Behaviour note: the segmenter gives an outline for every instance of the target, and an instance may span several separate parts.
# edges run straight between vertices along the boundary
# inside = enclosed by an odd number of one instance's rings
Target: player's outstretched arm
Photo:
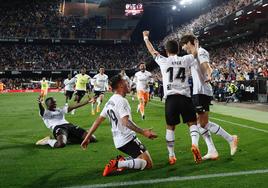
[[[38,101],[39,108],[39,112],[40,116],[42,116],[43,117],[45,110],[42,104],[42,100],[41,96],[39,96],[37,101]]]
[[[84,149],[84,151],[87,147],[90,141],[90,139],[93,134],[105,119],[104,117],[100,116],[95,120],[95,121],[89,130],[86,136],[81,144],[82,149]]]
[[[123,125],[127,127],[135,132],[140,134],[150,139],[153,139],[157,137],[156,133],[153,132],[152,129],[143,129],[137,126],[133,121],[129,119],[129,116],[126,116],[122,118],[122,121]]]
[[[154,57],[160,53],[158,52],[157,52],[154,48],[152,44],[149,40],[149,31],[143,31],[143,35],[144,41],[148,50],[150,54]]]
[[[68,107],[68,112],[72,111],[73,110],[81,107],[86,105],[95,101],[96,100],[93,96],[93,98],[90,98],[84,101],[73,105]]]
[[[34,81],[32,80],[29,82],[34,83],[40,83],[40,81]]]

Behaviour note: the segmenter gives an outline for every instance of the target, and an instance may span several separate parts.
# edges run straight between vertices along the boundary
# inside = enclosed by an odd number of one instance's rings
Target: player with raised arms
[[[168,57],[163,57],[160,53],[156,51],[149,40],[149,31],[144,31],[143,35],[146,46],[149,52],[153,57],[155,61],[160,67],[161,72],[163,80],[164,94],[164,98],[166,98],[165,107],[166,131],[166,139],[167,147],[169,155],[169,164],[172,165],[176,163],[176,158],[174,150],[175,138],[175,132],[176,125],[180,123],[180,116],[182,116],[183,122],[188,124],[189,129],[192,142],[191,150],[193,154],[195,162],[198,163],[202,161],[202,157],[198,147],[199,135],[199,130],[197,126],[197,120],[195,110],[191,99],[190,92],[190,87],[188,83],[188,79],[190,75],[190,67],[193,66],[196,61],[194,61],[197,56],[197,49],[198,43],[190,49],[192,55],[188,55],[181,57],[177,56],[179,48],[179,46],[177,42],[173,40],[168,41],[165,45],[166,53]]]

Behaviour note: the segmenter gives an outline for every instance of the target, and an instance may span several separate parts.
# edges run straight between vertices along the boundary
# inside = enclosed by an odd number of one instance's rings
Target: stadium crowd
[[[46,0],[41,2],[39,1],[31,1],[24,4],[18,7],[5,7],[7,6],[0,7],[0,37],[5,38],[29,37],[34,38],[96,38],[96,28],[99,26],[103,26],[107,23],[104,17],[98,16],[86,18],[87,17],[68,16],[64,16],[60,11],[60,1],[56,0],[50,1]]]
[[[4,45],[0,47],[0,70],[48,70],[79,69],[83,66],[90,70],[97,69],[101,65],[105,65],[105,69],[119,69],[123,68],[130,69],[134,67],[138,64],[139,60],[140,54],[142,54],[142,50],[139,45],[125,44],[119,44],[117,45],[94,46],[60,45],[56,46],[42,45]]]
[[[190,23],[186,23],[177,28],[163,40],[164,43],[170,39],[179,38],[185,33],[193,33],[211,24],[218,22],[225,17],[229,15],[243,7],[248,5],[257,0],[232,0],[230,1],[224,2],[218,6],[217,6],[213,8],[205,14],[201,14],[198,18],[193,19]]]
[[[233,45],[229,45],[215,49],[210,51],[211,59],[211,65],[213,69],[212,75],[215,81],[226,81],[239,80],[237,81],[250,80],[255,79],[259,77],[268,77],[268,50],[267,48],[268,44],[268,40],[267,36],[266,36],[259,39],[248,42],[238,43]]]

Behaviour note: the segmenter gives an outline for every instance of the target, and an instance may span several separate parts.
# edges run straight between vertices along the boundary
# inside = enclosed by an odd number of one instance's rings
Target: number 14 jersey
[[[131,111],[131,109],[127,99],[118,94],[114,94],[108,101],[105,105],[105,106],[100,115],[101,116],[109,119],[110,122],[112,127],[111,128],[114,144],[116,148],[119,148],[123,146],[133,139],[135,136],[136,138],[136,133],[125,126],[124,126],[122,122],[122,118],[128,115],[129,116],[129,120],[132,120]]]
[[[190,86],[188,82],[188,80],[191,74],[190,68],[195,62],[195,58],[191,55],[186,55],[182,57],[177,56],[177,55],[166,57],[165,57],[161,55],[157,55],[155,58],[156,63],[160,66],[161,73],[162,75],[164,92],[164,96],[165,98],[169,95],[179,94],[184,95],[188,97],[192,97],[190,95]]]

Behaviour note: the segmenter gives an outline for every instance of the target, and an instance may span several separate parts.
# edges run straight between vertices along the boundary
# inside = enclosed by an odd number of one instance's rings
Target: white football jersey
[[[74,91],[75,82],[76,82],[75,78],[69,79],[68,78],[64,80],[64,84],[65,88],[64,86],[65,91]]]
[[[144,72],[140,71],[136,73],[135,72],[134,81],[136,84],[136,90],[138,91],[142,91],[149,92],[149,90],[148,83],[152,81],[152,74],[150,72],[146,71]]]
[[[99,73],[100,74],[95,75],[92,80],[92,85],[94,85],[94,91],[104,91],[108,90],[108,76],[105,74],[103,74],[103,75]]]
[[[128,83],[130,87],[131,85],[131,81],[129,77],[125,74],[123,76],[122,74],[122,79],[126,80]]]
[[[52,132],[55,127],[55,126],[64,124],[68,124],[69,122],[65,120],[65,114],[68,113],[68,105],[66,105],[62,108],[58,108],[54,111],[51,111],[46,109],[44,113],[42,118],[47,128],[49,128]]]
[[[111,129],[113,137],[114,144],[116,148],[119,148],[123,146],[133,139],[136,135],[136,133],[122,124],[122,118],[128,115],[130,120],[132,120],[131,111],[131,109],[127,99],[118,94],[114,94],[108,101],[105,105],[105,106],[100,115],[101,116],[109,119],[109,120],[111,124]]]
[[[202,74],[201,68],[200,67],[201,64],[205,62],[209,63],[209,54],[205,49],[201,48],[199,48],[198,53],[198,57],[200,62],[200,66],[198,63],[199,62],[193,63],[195,64],[191,67],[191,71],[193,80],[193,94],[202,94],[210,96],[214,95],[213,94],[212,86],[210,84],[205,82],[206,79],[206,75]],[[198,60],[194,60],[196,61]]]
[[[182,57],[177,56],[177,55],[166,57],[165,57],[161,55],[156,55],[155,60],[160,67],[161,72],[163,79],[164,96],[165,98],[169,95],[179,94],[184,95],[188,97],[192,97],[190,95],[190,85],[189,85],[188,81],[190,74],[190,68],[194,63],[195,58],[191,55],[186,55]]]

